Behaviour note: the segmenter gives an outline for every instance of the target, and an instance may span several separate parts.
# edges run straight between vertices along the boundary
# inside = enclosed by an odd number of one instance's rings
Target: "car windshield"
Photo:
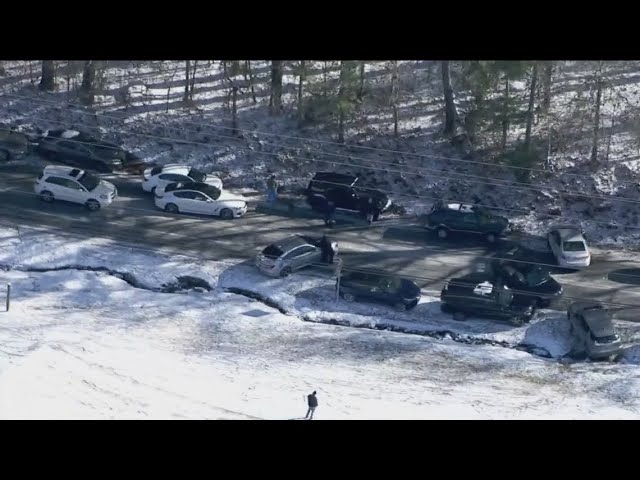
[[[580,241],[566,241],[563,243],[563,247],[564,251],[569,252],[579,252],[586,251],[585,247],[584,242]]]
[[[191,168],[188,174],[188,176],[197,182],[204,182],[206,178],[206,174],[194,168]]]
[[[93,191],[100,183],[100,179],[97,177],[86,172],[79,178],[78,177],[78,182],[83,186],[89,191]]]
[[[269,246],[264,249],[263,248],[262,254],[267,257],[272,258],[279,258],[283,253],[281,249],[274,245],[269,245]]]
[[[592,340],[602,344],[612,343],[618,340],[619,340],[619,336],[616,334],[599,337],[594,336],[592,332],[591,336]]]
[[[536,268],[527,273],[526,278],[527,284],[530,286],[536,286],[541,284],[547,281],[550,277],[549,272],[543,269]]]

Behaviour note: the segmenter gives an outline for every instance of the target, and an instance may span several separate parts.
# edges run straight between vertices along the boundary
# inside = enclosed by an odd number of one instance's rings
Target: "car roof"
[[[167,164],[162,166],[156,174],[165,173],[178,173],[182,172],[187,173],[191,170],[191,166],[180,164]],[[158,168],[157,166],[153,169]]]
[[[197,191],[209,195],[215,195],[221,193],[220,189],[214,186],[207,183],[201,182],[177,182],[169,184],[165,189],[165,192],[186,191]]]
[[[563,241],[584,241],[584,238],[580,230],[574,229],[570,229],[559,229],[558,232],[560,237]]]
[[[286,252],[303,245],[311,245],[306,239],[299,235],[294,235],[275,242],[271,245],[278,247],[281,251]]]
[[[471,204],[468,204],[456,202],[444,202],[441,204],[441,208],[451,210],[465,212],[472,212],[476,211],[475,206]]]
[[[335,181],[338,183],[345,183],[351,185],[357,181],[358,177],[354,175],[345,174],[332,172],[322,171],[323,172],[318,172],[314,175],[313,180],[318,181]]]
[[[74,167],[58,165],[48,165],[43,169],[43,174],[48,175],[60,175],[72,177],[76,178],[80,176],[85,171]]]

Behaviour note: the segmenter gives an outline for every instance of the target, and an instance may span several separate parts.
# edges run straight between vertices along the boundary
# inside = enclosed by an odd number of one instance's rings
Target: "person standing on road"
[[[307,419],[312,420],[314,412],[318,405],[318,401],[316,395],[317,391],[313,391],[313,393],[307,396],[308,410],[304,418]]]
[[[325,214],[324,219],[325,225],[331,228],[335,223],[334,216],[336,208],[335,204],[331,201],[327,201],[326,205],[325,206]]]
[[[278,188],[278,183],[276,179],[275,175],[271,175],[267,181],[267,201],[269,204],[273,204],[277,202]]]
[[[369,197],[367,201],[364,206],[363,211],[368,224],[372,224],[374,220],[377,220],[378,214],[377,208],[373,201],[373,198]]]

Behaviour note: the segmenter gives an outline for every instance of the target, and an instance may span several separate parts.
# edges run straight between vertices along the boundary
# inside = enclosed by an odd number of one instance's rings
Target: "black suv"
[[[58,162],[78,167],[87,170],[93,170],[104,173],[110,173],[114,171],[123,170],[136,173],[141,173],[147,165],[139,158],[116,144],[100,140],[81,132],[70,130],[49,130],[40,140],[37,150],[41,155],[46,156]]]
[[[516,293],[494,281],[491,275],[484,273],[475,273],[469,275],[449,280],[445,284],[441,293],[441,310],[445,313],[453,313],[456,320],[463,320],[468,316],[481,316],[506,320],[515,325],[521,325],[530,320],[535,313],[536,302],[527,295],[523,295]]]
[[[410,310],[416,306],[421,296],[420,288],[413,282],[409,280],[380,274],[356,272],[347,272],[340,277],[340,295],[347,301],[351,302],[357,298],[371,300],[392,305],[398,310]]]
[[[335,205],[336,209],[339,209],[358,212],[364,216],[371,213],[374,221],[378,219],[379,215],[391,205],[391,200],[381,191],[365,187],[359,182],[358,176],[329,172],[317,172],[310,182],[306,190],[307,200],[313,209],[320,210],[325,206],[318,201],[318,196],[322,196]]]
[[[509,220],[503,217],[494,215],[484,208],[475,205],[459,203],[446,203],[439,200],[433,207],[430,213],[427,215],[425,227],[430,230],[435,231],[439,239],[445,239],[449,236],[450,232],[462,232],[482,235],[488,243],[494,243],[501,236],[505,234],[510,230]]]
[[[488,273],[492,274],[495,281],[501,283],[516,292],[528,295],[535,301],[537,306],[541,308],[548,308],[563,295],[563,286],[551,276],[548,268],[533,262],[535,258],[535,253],[521,247],[515,247],[500,254],[489,263]]]

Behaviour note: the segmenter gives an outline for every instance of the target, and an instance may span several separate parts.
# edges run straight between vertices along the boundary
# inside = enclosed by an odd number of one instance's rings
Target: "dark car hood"
[[[548,278],[547,280],[540,284],[535,286],[529,287],[528,289],[536,292],[551,295],[559,295],[563,293],[563,288],[561,284],[552,278]]]

